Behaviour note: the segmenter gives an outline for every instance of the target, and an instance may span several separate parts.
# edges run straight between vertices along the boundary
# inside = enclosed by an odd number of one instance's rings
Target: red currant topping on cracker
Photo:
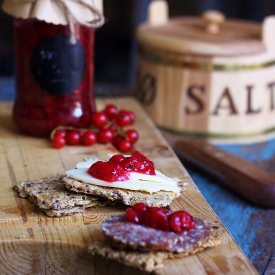
[[[93,177],[102,180],[110,182],[120,181],[124,181],[129,179],[129,175],[127,171],[120,167],[116,164],[108,162],[100,161],[96,161],[88,170],[88,174],[89,174]]]
[[[155,167],[153,162],[141,153],[139,151],[135,151],[131,156],[127,157],[125,157],[125,159],[121,161],[121,166],[123,166],[125,170],[136,172],[145,174],[150,175],[155,175]]]
[[[88,171],[89,174],[94,177],[103,180],[111,182],[118,181],[129,180],[129,174],[132,172],[147,174],[147,175],[152,172],[155,176],[155,172],[153,163],[143,155],[140,152],[136,151],[132,156],[126,157],[121,154],[116,155],[112,156],[107,162],[102,161],[98,161],[91,165]],[[142,162],[140,161],[142,158]],[[149,170],[154,169],[151,171]],[[136,206],[139,207],[141,206]]]
[[[134,205],[133,208],[133,209],[139,213],[146,211],[148,208],[146,204],[144,203],[138,203]]]
[[[167,223],[167,217],[165,213],[161,208],[157,207],[151,207],[148,209],[149,219],[149,226],[156,229],[166,230],[168,228]]]
[[[174,232],[177,233],[181,233],[182,231],[182,226],[180,216],[174,213],[169,216],[169,229]]]
[[[139,217],[134,219],[136,221],[133,223],[138,223],[142,225],[157,229],[158,230],[171,231],[179,234],[185,231],[189,231],[195,227],[195,222],[194,224],[193,218],[188,212],[184,211],[177,211],[173,213],[172,211],[165,208],[155,207],[149,207],[143,203],[137,203],[131,208],[129,208],[126,210],[136,217]],[[133,218],[129,213],[126,217],[127,221],[132,222]],[[128,210],[132,208],[132,211]]]
[[[173,214],[177,215],[180,218],[181,226],[183,230],[189,230],[193,228],[194,228],[195,224],[194,226],[193,218],[188,212],[184,211],[180,210],[182,211],[178,211]]]
[[[109,160],[109,162],[116,164],[120,163],[124,158],[125,160],[125,157],[121,154],[116,155],[112,156]]]
[[[133,223],[137,223],[139,222],[139,218],[137,212],[132,208],[127,208],[126,211],[126,217],[127,221]]]

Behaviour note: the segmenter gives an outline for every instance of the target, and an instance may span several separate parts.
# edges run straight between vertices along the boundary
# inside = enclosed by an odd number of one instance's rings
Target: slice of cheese
[[[87,161],[78,163],[77,162],[76,169],[66,171],[66,175],[71,178],[84,182],[87,184],[91,184],[106,187],[118,188],[139,191],[143,191],[151,193],[162,191],[168,191],[177,193],[180,192],[180,188],[178,186],[177,182],[173,179],[168,177],[156,169],[156,175],[147,175],[139,173],[133,172],[130,173],[130,179],[125,181],[121,181],[109,182],[95,178],[87,173],[88,168],[94,163],[100,159],[94,158]]]

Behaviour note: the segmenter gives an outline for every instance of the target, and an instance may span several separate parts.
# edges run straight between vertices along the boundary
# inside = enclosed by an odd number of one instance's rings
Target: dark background
[[[107,21],[105,25],[97,31],[96,35],[95,56],[95,79],[96,83],[108,83],[117,84],[126,87],[133,87],[135,77],[136,57],[137,48],[134,37],[135,28],[146,19],[147,7],[150,0],[104,0],[104,6],[105,14]],[[169,0],[170,16],[189,15],[198,15],[206,9],[214,9],[221,10],[228,17],[238,18],[261,21],[267,15],[275,13],[275,0]],[[14,71],[13,50],[13,19],[0,11],[0,76],[12,76]],[[0,0],[1,5],[4,0]]]

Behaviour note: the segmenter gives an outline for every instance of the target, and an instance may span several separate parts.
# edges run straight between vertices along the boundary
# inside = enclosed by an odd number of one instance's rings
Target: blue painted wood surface
[[[275,233],[275,210],[258,208],[253,206],[216,183],[216,182],[193,170],[187,167],[188,170],[201,192],[225,225],[236,241],[260,273],[264,274],[268,266],[270,266],[272,255],[272,248],[274,247]],[[219,145],[220,148],[240,156],[254,163],[271,172],[275,172],[275,139],[267,142],[249,145],[238,145],[234,144],[228,145]],[[13,79],[5,78],[0,78],[0,101],[14,99],[15,92]],[[96,95],[113,94],[111,95],[121,94],[121,91],[117,92],[116,87],[106,93],[106,87],[96,87]],[[269,272],[265,274],[273,274]]]

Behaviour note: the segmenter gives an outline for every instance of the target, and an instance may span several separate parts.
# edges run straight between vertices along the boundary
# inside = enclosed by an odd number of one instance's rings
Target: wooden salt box
[[[275,17],[267,17],[262,25],[246,21],[226,19],[220,12],[208,11],[200,17],[184,17],[168,19],[168,10],[166,1],[153,1],[149,9],[149,21],[138,28],[137,37],[139,44],[139,59],[137,89],[137,96],[158,126],[181,133],[213,138],[235,138],[257,136],[266,133],[271,133],[275,128]]]

